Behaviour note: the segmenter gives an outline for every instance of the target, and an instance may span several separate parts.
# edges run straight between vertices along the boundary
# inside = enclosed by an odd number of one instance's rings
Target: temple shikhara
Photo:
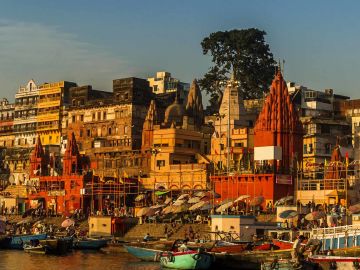
[[[1,191],[0,200],[3,206],[16,207],[21,212],[31,207],[42,207],[53,213],[71,213],[80,207],[89,213],[128,206],[139,207],[167,196],[173,198],[183,193],[193,194],[199,191],[214,191],[220,195],[213,203],[246,195],[245,204],[259,196],[265,198],[260,207],[268,205],[285,196],[294,195],[299,203],[306,204],[310,201],[333,203],[340,202],[344,204],[358,200],[360,187],[357,180],[359,176],[356,163],[359,158],[358,149],[360,102],[335,94],[333,90],[317,91],[284,80],[282,72],[278,67],[268,92],[260,99],[244,100],[238,83],[233,76],[226,83],[218,112],[209,114],[204,108],[202,92],[196,80],[189,84],[173,78],[169,72],[158,72],[155,77],[145,79],[133,77],[114,79],[112,92],[94,89],[91,85],[79,86],[75,83],[66,81],[38,84],[32,79],[18,89],[14,104],[3,98],[0,106],[0,187]]]
[[[303,135],[302,126],[295,108],[291,101],[286,84],[279,68],[270,88],[270,91],[265,100],[261,111],[255,123],[253,130],[252,138],[246,140],[253,140],[253,150],[254,154],[252,160],[248,160],[249,166],[253,168],[253,173],[243,173],[227,175],[211,176],[216,192],[220,193],[222,198],[235,198],[241,195],[260,196],[264,196],[266,204],[270,202],[274,203],[278,199],[282,197],[294,194],[294,180],[296,177],[296,173],[298,161],[302,159],[302,137]],[[236,147],[232,147],[229,153],[225,153],[226,156],[234,153]],[[233,135],[237,128],[232,125],[230,131]],[[245,111],[238,108],[234,108],[237,112]],[[246,119],[246,115],[235,116]]]

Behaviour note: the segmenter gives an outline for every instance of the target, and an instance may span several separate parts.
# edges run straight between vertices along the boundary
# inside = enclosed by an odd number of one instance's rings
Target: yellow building
[[[148,165],[150,174],[140,180],[145,189],[154,190],[170,190],[173,192],[180,192],[184,190],[208,189],[208,168],[211,161],[206,157],[210,153],[211,127],[203,125],[203,111],[200,90],[195,81],[193,82],[187,100],[186,106],[182,105],[177,96],[174,102],[166,109],[163,123],[158,122],[158,113],[154,100],[151,104],[144,125],[142,151],[149,157],[149,161]]]
[[[61,81],[60,82],[48,83],[43,84],[38,87],[38,91],[39,95],[37,107],[38,108],[37,121],[37,132],[41,139],[42,145],[60,145],[61,133],[61,120],[63,108],[65,106],[68,104],[68,96],[69,88],[77,85],[71,82]]]

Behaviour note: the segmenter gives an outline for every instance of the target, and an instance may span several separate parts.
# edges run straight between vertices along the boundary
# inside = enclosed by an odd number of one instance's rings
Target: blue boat
[[[21,249],[22,251],[24,243],[28,243],[32,240],[43,240],[47,238],[47,234],[33,234],[31,235],[13,235],[12,234],[10,243],[6,246],[5,247],[5,248],[12,249]]]
[[[77,239],[73,241],[73,248],[76,249],[85,250],[89,249],[93,250],[97,250],[106,246],[107,246],[108,239],[95,239],[87,238],[85,239]]]
[[[141,260],[146,261],[159,261],[160,257],[159,259],[158,253],[159,254],[163,251],[159,250],[151,249],[133,246],[129,246],[125,245],[124,246],[128,252],[129,253],[135,257]]]

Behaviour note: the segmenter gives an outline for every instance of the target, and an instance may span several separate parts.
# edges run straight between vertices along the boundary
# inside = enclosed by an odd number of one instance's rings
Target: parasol
[[[309,221],[317,220],[322,218],[326,216],[327,215],[323,212],[319,211],[314,211],[310,213],[305,216],[305,219]]]
[[[360,212],[360,203],[358,203],[349,207],[349,212],[351,212],[351,214],[355,214],[359,212]]]
[[[176,200],[173,205],[177,206],[182,205],[187,201],[183,200]]]
[[[192,204],[197,203],[200,201],[200,197],[195,197],[197,196],[190,198],[188,201],[188,203]]]
[[[228,202],[219,206],[216,210],[216,212],[220,213],[223,212],[233,205],[233,201],[229,201],[231,202]]]
[[[167,197],[164,203],[166,205],[167,205],[172,202],[172,199],[168,197],[168,199]]]
[[[189,197],[191,196],[188,194],[184,194],[180,195],[177,199],[178,200],[184,200],[188,198]]]
[[[294,199],[294,197],[292,196],[287,196],[285,197],[284,197],[275,202],[274,206],[278,206],[283,205],[290,201],[293,201]]]
[[[32,217],[28,217],[16,223],[16,225],[20,225],[30,223],[32,222]]]
[[[137,195],[137,197],[135,199],[136,202],[140,202],[140,201],[145,199],[145,194],[141,194]]]
[[[264,201],[264,197],[262,196],[258,196],[254,198],[253,198],[251,202],[250,203],[251,206],[257,206],[263,203]]]
[[[226,199],[219,203],[219,207],[220,206],[224,204],[226,204],[230,202],[233,203],[233,199],[227,198],[229,199]]]
[[[162,210],[162,214],[167,214],[171,213],[172,207],[174,206],[170,205],[166,207]]]
[[[157,209],[165,207],[167,205],[162,204],[164,205],[154,205],[149,208],[153,209]]]
[[[158,210],[157,208],[149,208],[145,215],[148,216],[154,216]]]
[[[188,210],[189,209],[188,205],[184,204],[180,205],[173,205],[172,210],[171,208],[171,212],[175,214],[178,213],[184,212]]]
[[[75,221],[72,219],[68,218],[66,219],[61,223],[61,227],[66,228],[70,227],[71,226],[75,225]]]
[[[285,219],[291,219],[296,217],[297,215],[298,217],[298,212],[294,210],[286,210],[282,212],[279,215],[280,218]]]
[[[242,195],[240,196],[236,199],[235,199],[234,203],[241,201],[245,199],[250,198],[250,195]]]
[[[203,207],[202,206],[200,210],[202,211],[206,211],[210,210],[214,208],[214,205],[210,203],[207,203],[209,204],[205,204]]]
[[[201,201],[191,206],[189,209],[191,211],[197,210],[203,207],[204,205],[209,204],[209,203],[205,201]]]
[[[204,191],[200,191],[196,193],[195,192],[195,196],[199,197],[203,197],[207,195],[206,194]]]
[[[141,217],[146,215],[150,208],[148,207],[144,207],[142,208],[138,211],[137,211],[136,215],[137,217]]]

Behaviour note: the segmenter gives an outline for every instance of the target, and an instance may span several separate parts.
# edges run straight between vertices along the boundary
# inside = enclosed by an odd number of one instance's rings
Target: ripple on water
[[[6,250],[0,250],[0,269],[3,270],[72,270],[115,270],[119,269],[134,270],[159,270],[160,268],[159,263],[150,263],[138,261],[138,260],[127,253],[117,253],[117,254],[89,251],[84,252],[82,251],[74,251],[65,256],[55,256],[36,254],[29,254],[22,251]]]

